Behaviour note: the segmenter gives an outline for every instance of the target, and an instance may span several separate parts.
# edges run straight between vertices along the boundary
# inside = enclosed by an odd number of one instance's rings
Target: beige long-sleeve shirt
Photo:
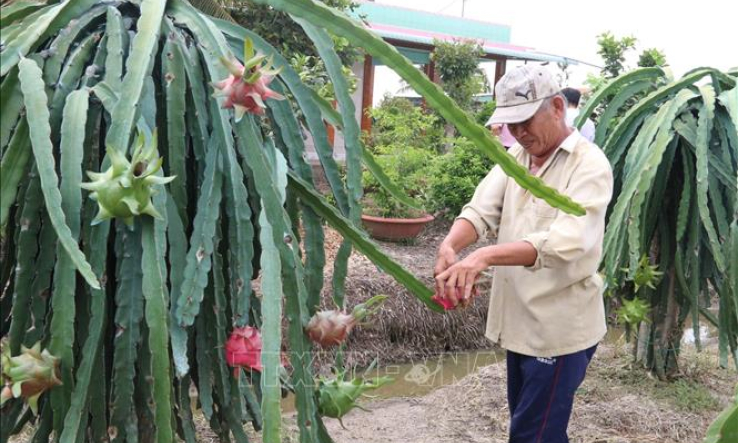
[[[601,150],[586,140],[578,131],[574,131],[561,145],[539,170],[537,174],[545,183],[579,203],[586,209],[586,215],[580,217],[567,214],[550,206],[544,201],[533,196],[496,166],[478,186],[472,199],[458,216],[472,223],[480,239],[487,235],[496,237],[498,244],[519,241],[529,242],[537,251],[537,261],[530,267],[496,267],[493,279],[486,331],[486,337],[507,350],[536,357],[551,357],[569,354],[591,347],[602,339],[606,332],[602,287],[603,283],[597,272],[602,253],[606,209],[612,195],[613,185],[611,166]],[[509,152],[523,165],[529,165],[530,157],[518,143]]]

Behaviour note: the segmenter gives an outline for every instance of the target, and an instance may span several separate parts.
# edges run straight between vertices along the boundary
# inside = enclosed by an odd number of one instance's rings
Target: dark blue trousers
[[[511,419],[509,443],[568,443],[567,428],[573,404],[575,392],[582,382],[588,365],[596,349],[596,345],[588,349],[571,354],[552,358],[540,358],[523,355],[507,351],[508,400]]]

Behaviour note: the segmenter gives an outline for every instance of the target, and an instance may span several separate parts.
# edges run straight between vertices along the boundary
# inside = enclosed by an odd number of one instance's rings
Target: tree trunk
[[[663,283],[668,285],[665,298],[662,302],[666,303],[664,315],[654,320],[651,344],[652,349],[650,353],[653,356],[648,366],[654,371],[660,379],[665,380],[673,375],[678,369],[677,359],[679,351],[679,347],[683,325],[681,325],[678,317],[679,307],[676,299],[675,284],[676,279],[675,274],[675,268],[671,267],[667,273],[668,281]],[[654,305],[654,310],[658,307]]]
[[[447,153],[450,151],[452,144],[451,140],[456,134],[456,130],[454,126],[447,122],[444,126],[444,133],[445,139],[443,145],[443,153]]]

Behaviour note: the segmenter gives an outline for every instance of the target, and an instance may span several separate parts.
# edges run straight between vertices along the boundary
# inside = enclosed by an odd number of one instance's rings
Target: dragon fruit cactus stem
[[[388,296],[378,295],[368,300],[364,303],[356,305],[350,314],[334,310],[316,312],[307,325],[306,331],[310,339],[324,347],[336,346],[345,341],[352,329],[364,319],[378,310],[379,306]]]

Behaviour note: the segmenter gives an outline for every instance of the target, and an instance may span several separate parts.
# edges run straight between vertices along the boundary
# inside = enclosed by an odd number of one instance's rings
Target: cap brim
[[[523,122],[531,118],[536,113],[543,103],[544,100],[538,100],[538,101],[526,103],[514,106],[496,108],[493,114],[488,121],[486,125],[501,124],[510,124]]]

